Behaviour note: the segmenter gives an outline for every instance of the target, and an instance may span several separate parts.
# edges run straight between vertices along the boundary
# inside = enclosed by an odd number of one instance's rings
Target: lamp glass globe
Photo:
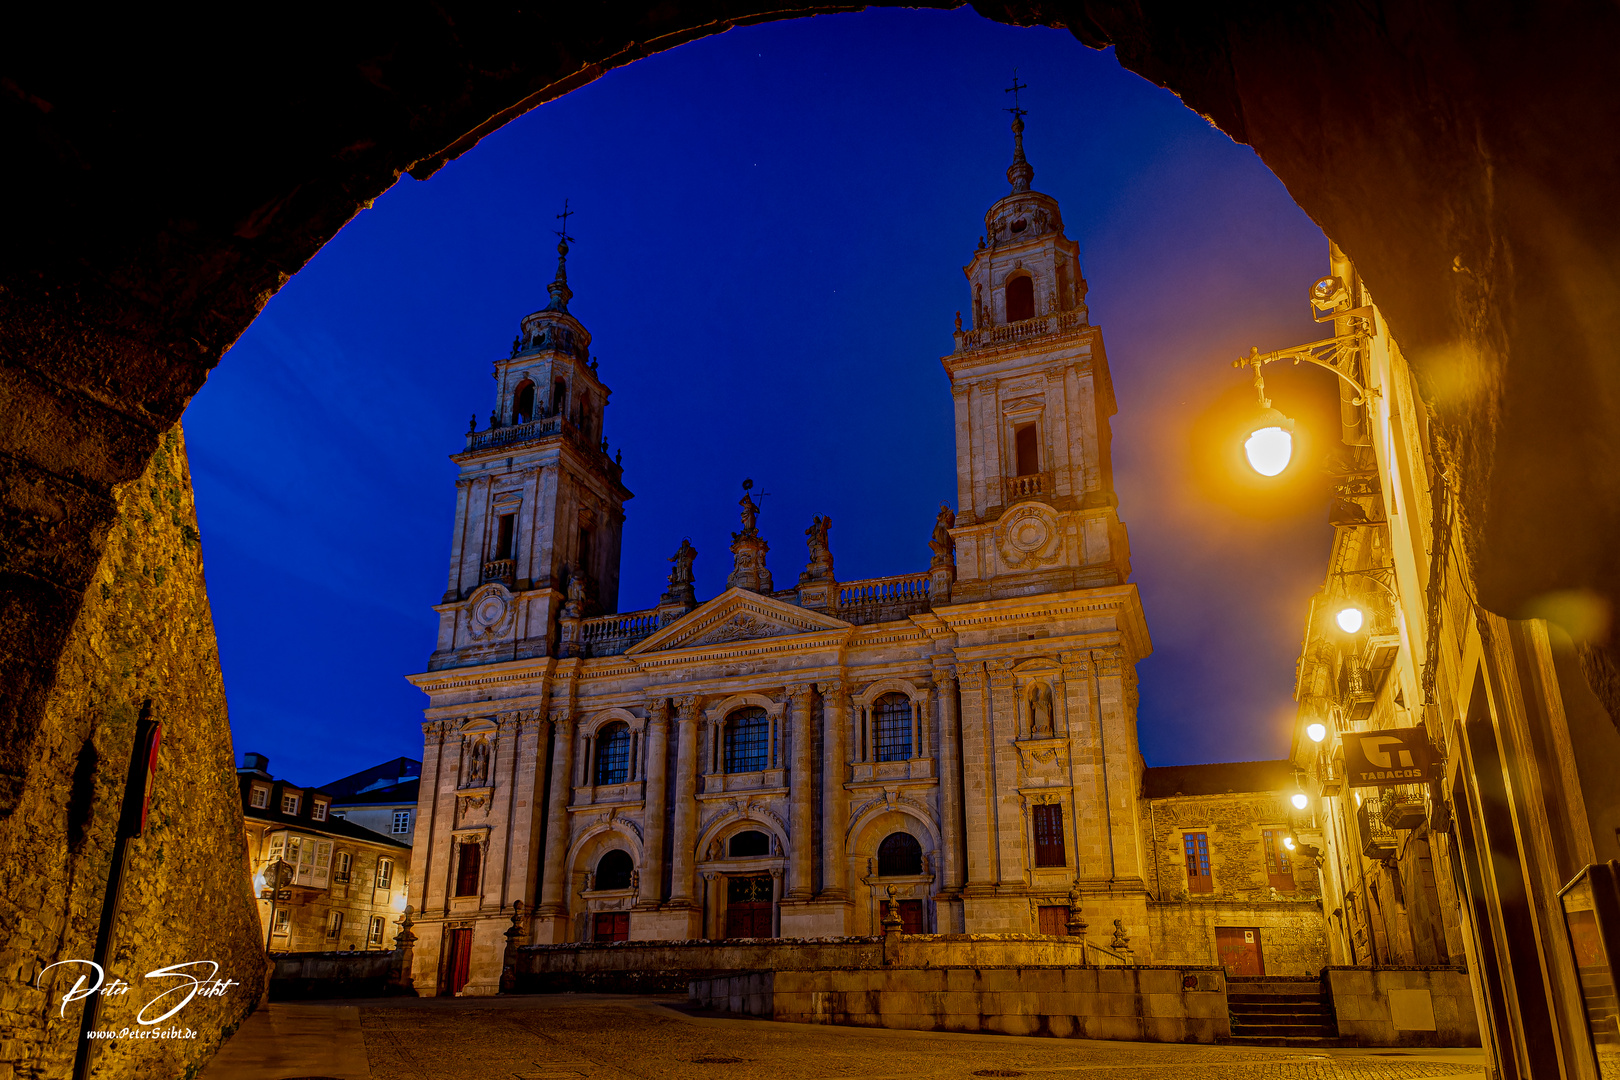
[[[1311,740],[1319,743],[1324,740],[1327,732],[1326,727],[1320,723],[1312,723],[1306,727],[1306,733]]]
[[[1285,848],[1291,851],[1295,849],[1296,845],[1293,837],[1283,837],[1283,843]]]
[[[1274,425],[1259,428],[1251,433],[1245,443],[1245,452],[1249,463],[1256,472],[1267,477],[1277,476],[1288,466],[1292,451],[1292,434],[1283,427]]]
[[[1308,804],[1308,797],[1302,792],[1297,792],[1291,798],[1291,802],[1295,809],[1304,810]]]
[[[1339,628],[1347,634],[1357,633],[1362,627],[1364,620],[1363,613],[1358,607],[1351,605],[1340,610],[1336,615],[1335,620]]]

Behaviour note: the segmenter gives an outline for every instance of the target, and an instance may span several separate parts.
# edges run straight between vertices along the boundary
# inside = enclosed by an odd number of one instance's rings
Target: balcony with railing
[[[898,575],[838,584],[837,606],[833,614],[854,624],[891,621],[929,610],[929,573]]]
[[[1010,345],[1038,337],[1074,331],[1088,326],[1087,314],[1084,309],[1062,312],[1054,312],[1015,322],[960,332],[957,341],[959,351]]]
[[[1363,796],[1357,812],[1358,834],[1362,848],[1362,854],[1368,858],[1380,860],[1392,858],[1398,849],[1398,842],[1394,831],[1385,821],[1384,799],[1378,794],[1369,794]]]
[[[585,656],[596,657],[619,655],[636,643],[648,637],[660,627],[657,609],[646,610],[595,617],[582,621],[580,639],[585,648]]]
[[[1005,505],[1010,506],[1018,502],[1034,499],[1044,501],[1050,501],[1054,494],[1054,481],[1052,472],[1042,472],[1005,478]]]
[[[482,432],[468,433],[466,451],[471,452],[500,448],[561,434],[578,441],[579,431],[564,415],[553,415],[518,424],[491,428]]]
[[[509,586],[513,583],[515,576],[515,559],[498,559],[483,563],[481,577],[482,582],[498,581],[505,583]]]

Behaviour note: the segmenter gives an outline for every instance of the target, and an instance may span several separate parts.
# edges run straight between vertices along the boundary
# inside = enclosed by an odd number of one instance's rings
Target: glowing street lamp
[[[1285,836],[1283,839],[1283,843],[1286,849],[1290,851],[1295,850],[1296,846],[1295,839],[1291,836]]]
[[[1335,616],[1335,622],[1341,631],[1347,634],[1357,634],[1362,628],[1365,621],[1364,614],[1361,608],[1353,604],[1349,604],[1339,610]]]
[[[1331,338],[1263,354],[1255,347],[1232,363],[1234,367],[1252,367],[1261,413],[1245,441],[1245,453],[1251,468],[1264,477],[1274,477],[1285,471],[1292,457],[1294,422],[1273,407],[1266,394],[1262,372],[1263,365],[1280,360],[1305,361],[1334,372],[1358,393],[1353,404],[1360,406],[1378,393],[1375,388],[1365,387],[1351,375],[1366,339],[1374,334],[1371,306],[1346,309],[1349,293],[1338,277],[1327,277],[1314,282],[1310,296],[1312,319],[1318,323],[1348,319],[1349,331]]]
[[[1318,722],[1307,725],[1306,732],[1307,735],[1313,742],[1320,743],[1325,739],[1327,732],[1326,726]]]
[[[1309,800],[1307,795],[1302,792],[1296,792],[1291,798],[1291,803],[1296,810],[1303,810],[1307,807]]]

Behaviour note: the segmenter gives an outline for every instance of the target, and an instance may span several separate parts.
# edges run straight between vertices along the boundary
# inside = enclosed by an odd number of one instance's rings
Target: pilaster
[[[666,793],[667,789],[667,745],[669,725],[669,700],[663,697],[655,697],[648,702],[647,736],[645,759],[645,797],[643,818],[644,840],[643,864],[640,871],[640,887],[635,909],[642,911],[656,909],[662,898]]]
[[[813,689],[809,684],[795,684],[788,689],[791,706],[790,726],[792,743],[789,777],[790,797],[790,884],[787,895],[792,900],[808,900],[813,894],[813,860],[811,842],[813,827],[814,767],[812,754],[811,709]]]
[[[849,810],[849,797],[844,787],[848,774],[848,734],[850,723],[849,688],[841,681],[819,683],[818,688],[824,702],[823,777],[823,866],[821,899],[843,900],[848,898],[848,855],[845,849]]]

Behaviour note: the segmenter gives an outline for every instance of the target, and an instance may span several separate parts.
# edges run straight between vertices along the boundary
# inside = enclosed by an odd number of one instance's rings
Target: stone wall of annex
[[[187,961],[215,960],[221,977],[238,981],[223,997],[196,998],[172,1021],[197,1031],[197,1038],[96,1042],[96,1077],[191,1076],[260,999],[267,967],[249,886],[225,697],[204,577],[191,485],[181,430],[174,427],[140,478],[117,489],[118,514],[57,670],[35,756],[31,759],[16,809],[0,825],[0,1077],[55,1077],[69,1074],[80,1039],[81,1005],[71,1005],[58,1017],[60,995],[88,968],[56,968],[40,989],[33,985],[44,967],[58,960],[90,959],[94,951],[137,723],[144,710],[164,726],[146,833],[131,842],[120,918],[115,925],[107,973],[133,984],[127,995],[105,999],[101,1027],[133,1027],[140,1008],[173,981],[142,979],[144,972]]]

